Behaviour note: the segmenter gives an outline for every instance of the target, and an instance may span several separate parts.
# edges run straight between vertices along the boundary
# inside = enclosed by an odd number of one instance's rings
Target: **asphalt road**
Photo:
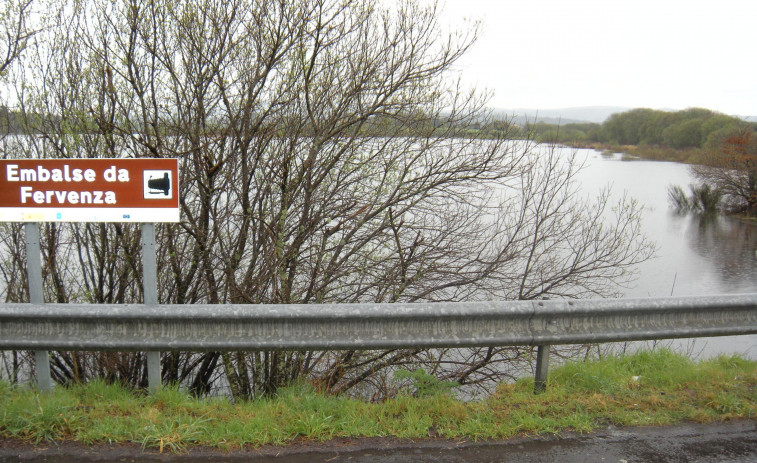
[[[0,440],[0,463],[33,462],[60,463],[84,462],[113,463],[117,462],[238,463],[260,463],[265,462],[288,463],[343,462],[359,463],[454,462],[540,462],[581,463],[604,462],[622,463],[643,462],[757,462],[757,421],[738,421],[708,425],[690,424],[672,427],[624,428],[611,428],[589,435],[570,435],[546,438],[523,438],[497,442],[476,443],[464,441],[459,442],[437,439],[414,441],[391,439],[341,439],[323,443],[298,443],[284,447],[269,447],[226,453],[205,449],[195,449],[185,454],[173,455],[142,451],[139,446],[100,446],[92,448],[70,444],[54,445],[49,444],[34,446],[8,440]]]

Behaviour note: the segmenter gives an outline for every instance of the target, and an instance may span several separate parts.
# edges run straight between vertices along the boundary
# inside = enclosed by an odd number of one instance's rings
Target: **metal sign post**
[[[158,305],[156,253],[155,248],[155,227],[153,223],[143,223],[141,227],[142,247],[143,283],[143,303],[146,305]],[[161,384],[161,375],[160,352],[156,351],[149,351],[146,353],[148,382],[148,391],[153,394],[158,390]]]
[[[27,277],[30,303],[35,304],[44,304],[43,280],[42,275],[41,261],[40,236],[38,224],[33,222],[27,222],[25,225],[25,233],[27,261]],[[52,390],[52,383],[50,371],[49,354],[48,350],[35,350],[35,357],[36,379],[38,390],[46,392]]]

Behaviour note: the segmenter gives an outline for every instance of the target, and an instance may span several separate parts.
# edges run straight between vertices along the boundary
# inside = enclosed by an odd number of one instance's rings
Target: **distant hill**
[[[627,111],[633,108],[625,107],[603,106],[590,106],[588,107],[581,107],[539,110],[526,108],[506,109],[502,109],[498,108],[494,109],[494,114],[499,117],[512,117],[515,123],[520,124],[527,122],[541,122],[553,124],[583,123],[587,122],[600,123],[604,122],[610,115]]]

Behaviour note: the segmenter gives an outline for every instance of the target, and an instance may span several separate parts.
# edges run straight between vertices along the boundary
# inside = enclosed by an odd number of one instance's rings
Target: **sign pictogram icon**
[[[145,199],[168,199],[172,198],[172,190],[171,186],[172,182],[172,172],[169,170],[145,170],[143,173],[144,188],[143,193]]]

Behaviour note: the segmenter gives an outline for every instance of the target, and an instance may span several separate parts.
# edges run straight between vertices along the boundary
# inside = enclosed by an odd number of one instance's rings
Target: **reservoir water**
[[[654,297],[750,293],[757,292],[757,222],[724,216],[707,217],[695,214],[679,214],[671,208],[667,194],[668,187],[674,184],[682,186],[688,191],[688,185],[695,182],[687,165],[670,162],[649,161],[618,154],[606,155],[594,150],[578,150],[579,159],[586,159],[586,166],[579,176],[582,189],[587,195],[610,184],[614,197],[626,193],[637,200],[643,208],[643,227],[647,235],[656,242],[658,248],[657,257],[639,266],[639,279],[630,287],[622,289],[626,297]],[[675,341],[674,347],[686,348],[692,354],[705,357],[720,354],[738,353],[757,360],[757,335],[730,337],[701,339],[694,341]]]

